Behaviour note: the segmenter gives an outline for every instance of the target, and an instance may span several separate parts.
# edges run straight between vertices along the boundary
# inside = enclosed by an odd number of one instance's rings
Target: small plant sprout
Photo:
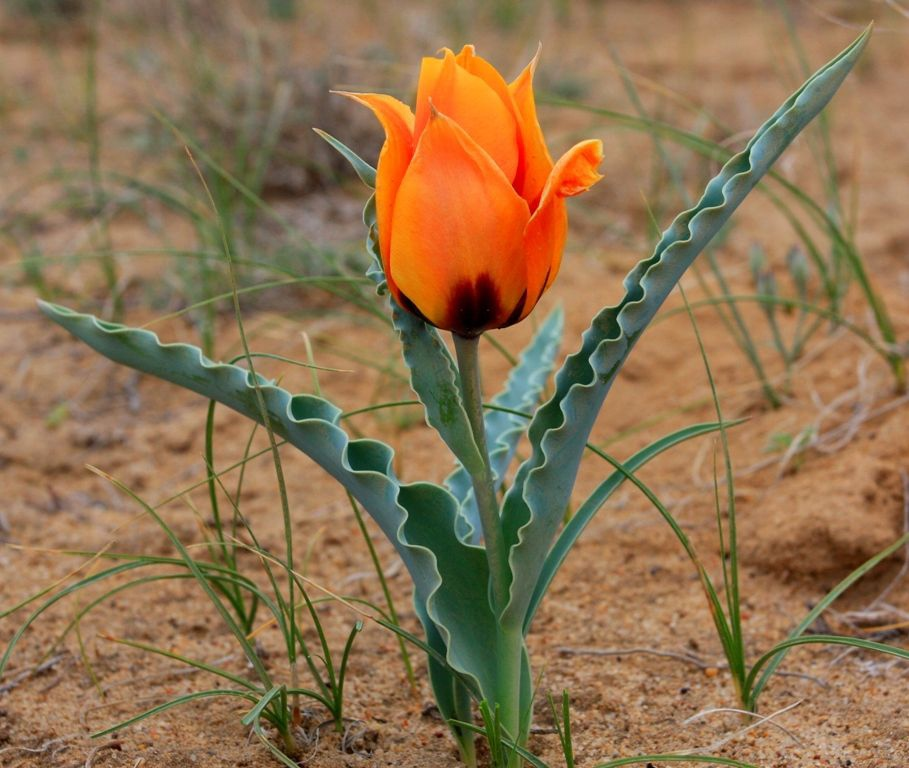
[[[724,422],[716,386],[699,330],[686,299],[686,304],[706,371],[718,420],[725,482],[725,506],[722,501],[716,466],[714,487],[716,518],[722,574],[721,590],[717,587],[693,546],[667,510],[660,508],[695,567],[708,602],[713,620],[739,702],[746,712],[756,713],[761,693],[791,648],[809,644],[831,644],[876,651],[909,659],[909,651],[864,639],[827,634],[808,634],[809,629],[834,601],[876,566],[903,548],[909,540],[908,532],[847,575],[814,606],[784,640],[761,655],[756,661],[749,663],[742,620],[736,509],[733,468],[727,438],[727,426]],[[719,596],[725,592],[725,605]]]
[[[358,176],[376,192],[365,207],[370,278],[387,298],[412,386],[430,424],[451,451],[455,466],[444,483],[403,480],[395,473],[393,448],[373,438],[352,439],[341,423],[342,410],[318,394],[292,394],[259,374],[243,336],[245,366],[212,361],[196,346],[158,341],[157,335],[42,302],[42,311],[109,359],[171,382],[232,408],[268,429],[279,482],[278,439],[296,447],[339,482],[394,546],[412,579],[414,606],[425,636],[417,640],[384,617],[381,622],[425,649],[435,700],[468,765],[476,766],[475,732],[487,733],[495,765],[513,768],[525,760],[540,764],[526,749],[533,707],[534,677],[525,639],[546,591],[582,531],[618,487],[646,463],[676,444],[729,427],[720,418],[666,435],[618,464],[566,522],[578,469],[605,398],[632,349],[685,272],[792,141],[829,102],[859,58],[871,33],[867,30],[791,95],[709,182],[698,202],[672,220],[653,251],[626,276],[622,300],[599,311],[548,387],[562,338],[563,317],[558,309],[542,321],[490,408],[484,409],[477,342],[484,333],[524,320],[558,275],[567,230],[565,198],[583,191],[599,180],[600,141],[581,141],[553,163],[537,121],[532,83],[536,57],[511,84],[470,47],[423,60],[415,110],[384,94],[350,94],[374,112],[387,133],[376,170],[333,137],[324,137],[350,161]],[[221,554],[208,563],[195,560],[152,508],[135,498],[161,526],[181,555],[169,564],[204,588],[254,667],[254,680],[226,676],[234,687],[194,695],[239,695],[251,703],[244,721],[266,740],[264,721],[278,731],[283,763],[290,765],[294,695],[315,697],[339,720],[344,671],[355,627],[338,663],[331,662],[323,635],[319,634],[321,660],[302,643],[300,612],[318,627],[318,615],[294,563],[287,500],[282,497],[287,555],[280,565],[256,545],[273,588],[256,588],[235,572],[233,538],[218,533],[212,543]],[[725,645],[742,695],[751,707],[785,649],[820,638],[792,637],[746,670],[741,655],[738,606],[730,602]],[[292,662],[289,680],[276,679],[258,658],[245,630],[264,607],[281,627]],[[566,759],[572,759],[567,697],[557,718]],[[307,690],[294,681],[298,657],[312,672],[316,687]],[[707,760],[688,756],[653,756],[655,761]],[[513,470],[521,440],[526,440],[525,456]],[[439,330],[452,331],[453,355]],[[125,573],[135,566],[127,559],[113,567]],[[723,614],[714,590],[710,605]],[[222,532],[235,524],[224,514]],[[742,765],[726,758],[708,762]],[[475,705],[484,727],[475,726]]]

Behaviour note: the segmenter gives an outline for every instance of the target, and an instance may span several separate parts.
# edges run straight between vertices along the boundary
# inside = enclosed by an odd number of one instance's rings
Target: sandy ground
[[[778,716],[753,728],[732,712],[737,701],[694,569],[660,516],[637,491],[626,487],[595,518],[554,584],[528,642],[540,682],[533,750],[556,766],[562,764],[545,695],[570,692],[578,766],[636,754],[699,749],[769,767],[902,768],[909,764],[909,694],[905,665],[874,655],[820,647],[794,651],[765,692],[760,711]],[[727,417],[748,417],[730,433],[741,544],[743,617],[750,660],[781,639],[847,573],[897,538],[906,528],[909,410],[879,356],[844,329],[821,328],[797,363],[784,407],[768,409],[750,368],[710,308],[696,312]],[[100,566],[53,550],[110,551],[167,555],[173,551],[153,521],[86,464],[113,475],[153,504],[203,480],[204,400],[108,363],[38,316],[35,285],[21,278],[22,238],[3,246],[0,414],[0,607]],[[367,3],[314,3],[279,35],[289,72],[318,71],[331,87],[389,88],[407,98],[418,56],[469,38],[505,72],[515,72],[542,39],[541,84],[609,109],[632,111],[606,47],[611,43],[637,78],[647,108],[687,129],[704,130],[705,120],[677,106],[683,100],[701,104],[730,129],[707,131],[715,139],[746,137],[789,92],[785,30],[773,8],[738,2],[570,3],[566,19],[544,4],[506,35],[481,14],[458,19],[416,3],[399,17]],[[241,725],[242,705],[218,699],[179,708],[98,740],[88,735],[175,696],[212,686],[212,680],[163,658],[113,643],[111,637],[150,643],[244,673],[240,651],[201,591],[189,582],[159,582],[117,594],[81,619],[77,630],[45,656],[69,621],[100,592],[86,591],[60,602],[24,635],[0,684],[0,766],[273,766],[272,759]],[[832,117],[838,168],[857,211],[857,244],[903,339],[909,338],[906,107],[909,22],[892,4],[823,2],[791,6],[812,67],[833,56],[875,15],[879,28],[864,59],[837,99]],[[43,29],[10,15],[3,19],[0,76],[3,133],[1,222],[8,232],[29,216],[30,237],[50,256],[98,248],[91,212],[59,204],[62,181],[35,182],[54,169],[86,169],[87,144],[79,132],[90,29]],[[603,137],[607,180],[572,210],[573,234],[562,275],[537,312],[562,304],[566,311],[565,353],[573,349],[591,314],[619,295],[621,276],[648,250],[646,197],[663,225],[679,203],[669,188],[653,184],[656,156],[651,140],[581,113],[548,107],[541,114],[554,153],[581,136]],[[433,708],[421,661],[416,692],[409,689],[393,635],[368,621],[351,658],[347,695],[348,731],[341,738],[309,711],[306,766],[455,766],[456,752]],[[383,369],[401,370],[393,338],[365,315],[314,290],[297,289],[250,302],[245,319],[256,348],[305,359],[301,330],[309,334],[317,363],[346,370],[319,375],[323,392],[343,408],[409,397],[406,386]],[[185,44],[168,16],[126,21],[121,9],[99,28],[98,82],[103,168],[155,180],[186,161],[177,146],[155,153],[139,146],[155,103],[185,103],[187,89],[147,62]],[[708,383],[689,319],[677,313],[649,330],[620,378],[597,424],[593,440],[621,458],[668,430],[713,418]],[[343,494],[303,456],[284,452],[297,551],[308,551],[307,574],[337,592],[382,602],[367,551]],[[714,577],[720,576],[714,509],[714,441],[703,438],[661,457],[640,474],[688,531]],[[906,645],[909,586],[895,557],[850,590],[814,628]],[[270,201],[321,243],[356,243],[361,192],[353,185],[312,192],[315,180],[277,172]],[[784,218],[756,194],[716,252],[736,293],[751,293],[747,252],[756,241],[778,265],[795,238]],[[444,447],[412,410],[357,418],[354,428],[394,444],[403,478],[440,480],[449,469]],[[129,323],[141,325],[180,305],[176,259],[167,254],[120,261]],[[110,216],[107,235],[117,249],[198,247],[186,220],[164,209],[135,205]],[[241,506],[264,545],[280,553],[283,538],[273,469],[266,456],[249,464]],[[47,269],[46,279],[63,302],[101,312],[109,308],[96,264]],[[161,508],[186,543],[199,542],[208,507],[199,490]],[[250,425],[222,409],[217,418],[217,464],[224,468],[242,457]],[[405,626],[416,629],[407,580],[386,542],[375,539]],[[804,141],[783,158],[778,170],[821,198],[816,166]],[[320,607],[333,648],[339,649],[357,616],[340,604]],[[762,314],[743,308],[771,376],[783,376]],[[293,391],[312,391],[309,372],[269,360],[262,365]],[[217,355],[226,359],[238,351],[236,328],[224,304],[217,320]],[[278,635],[268,628],[258,636],[271,672],[285,680]],[[166,339],[198,339],[195,327],[182,317],[153,326]],[[591,458],[581,470],[577,502],[602,478],[607,467]],[[859,326],[870,329],[870,313],[853,288],[843,310]],[[484,347],[490,394],[508,371],[499,354]],[[710,166],[688,158],[683,167],[689,192],[697,192]],[[235,27],[257,21],[235,13],[216,56],[239,44]],[[496,335],[516,351],[532,331],[529,322]],[[785,445],[809,429],[818,446],[789,458]],[[0,641],[7,641],[28,615],[23,610],[0,619]],[[378,147],[368,122],[351,117],[348,127]],[[693,301],[702,296],[696,280],[683,281]]]

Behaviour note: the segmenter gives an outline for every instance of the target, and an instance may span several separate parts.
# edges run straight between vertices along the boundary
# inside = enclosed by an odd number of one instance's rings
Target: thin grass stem
[[[381,588],[388,612],[389,620],[396,624],[400,623],[393,599],[382,566],[361,512],[359,506],[351,493],[347,490],[347,496],[363,539],[366,545]],[[410,656],[402,636],[397,636],[401,657],[412,693],[417,694],[417,682]]]

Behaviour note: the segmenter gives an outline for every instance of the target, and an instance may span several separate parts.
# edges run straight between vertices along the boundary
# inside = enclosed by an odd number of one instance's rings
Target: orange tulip
[[[424,58],[418,84],[416,113],[403,103],[385,94],[346,94],[373,110],[387,136],[378,161],[376,195],[379,248],[389,289],[398,303],[438,327],[468,337],[518,322],[527,316],[557,276],[566,237],[567,216],[564,198],[584,191],[601,178],[596,169],[603,157],[600,140],[579,142],[554,165],[537,121],[532,82],[537,56],[510,85],[468,44],[458,55],[444,48],[442,58]]]

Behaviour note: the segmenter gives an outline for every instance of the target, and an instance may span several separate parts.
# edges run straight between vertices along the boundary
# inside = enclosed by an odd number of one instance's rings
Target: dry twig
[[[694,751],[700,753],[715,753],[725,745],[752,730],[763,725],[768,724],[782,731],[799,746],[804,746],[800,739],[790,730],[775,722],[775,718],[793,709],[801,704],[801,699],[766,716],[761,717],[751,724],[706,747]],[[686,725],[709,715],[719,713],[732,713],[752,717],[758,717],[755,713],[740,709],[723,707],[704,710],[682,721]]]
[[[724,668],[726,664],[714,664],[708,663],[693,654],[685,652],[677,652],[651,648],[644,648],[608,649],[588,647],[580,647],[576,648],[563,646],[556,649],[558,653],[568,656],[575,655],[606,656],[614,656],[644,654],[676,659],[695,666],[701,669],[715,669]]]
[[[68,653],[60,653],[48,659],[40,664],[20,672],[7,682],[0,686],[0,694],[7,693],[20,685],[26,680],[34,676],[40,675],[54,667],[67,657]]]
[[[118,739],[114,739],[110,741],[95,747],[90,751],[84,763],[83,768],[92,768],[95,758],[100,751],[107,749],[122,750],[122,742]]]

